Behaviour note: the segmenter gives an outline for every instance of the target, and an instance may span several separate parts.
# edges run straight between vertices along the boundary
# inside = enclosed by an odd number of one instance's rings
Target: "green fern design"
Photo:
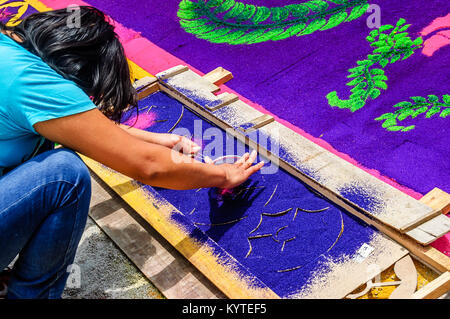
[[[381,89],[386,90],[388,79],[383,69],[389,64],[409,58],[417,49],[421,48],[423,41],[421,37],[417,38],[413,41],[406,31],[410,26],[404,19],[399,19],[395,27],[391,25],[384,25],[377,29],[371,31],[369,35],[366,39],[374,49],[372,53],[368,55],[366,60],[357,61],[357,66],[348,70],[350,74],[346,77],[353,79],[345,84],[352,87],[350,96],[348,100],[340,100],[336,91],[330,92],[327,96],[329,106],[349,109],[353,112],[363,107],[369,98],[376,99],[381,93]]]
[[[276,41],[295,36],[307,35],[319,30],[327,30],[335,27],[346,21],[355,20],[364,14],[369,6],[368,0],[313,0],[299,4],[292,4],[281,7],[269,7],[246,4],[232,0],[198,0],[194,1],[184,0],[179,3],[179,9],[177,14],[180,19],[180,24],[186,32],[193,34],[198,38],[214,43],[226,43],[234,45],[259,43],[271,40]]]
[[[399,109],[393,113],[386,113],[375,119],[377,121],[383,121],[382,127],[389,131],[399,131],[404,132],[409,131],[415,128],[415,125],[405,126],[399,125],[397,121],[403,121],[409,117],[413,119],[421,114],[426,113],[424,118],[430,118],[438,114],[441,118],[445,118],[450,115],[450,95],[443,95],[441,103],[437,95],[428,95],[427,98],[419,96],[410,97],[412,102],[407,101],[403,101],[393,106]]]

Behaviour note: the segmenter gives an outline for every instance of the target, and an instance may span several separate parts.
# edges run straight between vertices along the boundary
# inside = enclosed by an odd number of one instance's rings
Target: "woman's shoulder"
[[[24,48],[18,43],[12,39],[8,36],[0,32],[0,55],[2,58],[0,62],[9,62],[13,59],[18,59],[25,62],[32,63],[38,62],[39,60],[42,61],[41,59]]]
[[[19,90],[21,86],[28,85],[30,89],[38,85],[41,87],[52,85],[64,86],[65,90],[78,91],[80,90],[74,82],[66,79],[58,73],[39,57],[28,51],[19,44],[7,36],[0,33],[0,76],[0,85],[7,87],[13,85]]]
[[[31,68],[39,70],[42,72],[48,72],[48,71],[43,64],[44,62],[37,56],[25,49],[18,43],[6,35],[0,33],[0,73],[4,80],[12,80],[19,75],[24,72],[24,70]]]

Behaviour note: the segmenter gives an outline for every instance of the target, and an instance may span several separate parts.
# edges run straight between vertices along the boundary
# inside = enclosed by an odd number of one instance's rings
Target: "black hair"
[[[122,46],[114,29],[103,12],[93,7],[87,6],[74,7],[74,8],[34,13],[25,18],[16,26],[10,28],[0,23],[0,30],[11,31],[21,39],[23,48],[38,56],[54,70],[65,78],[74,82],[86,93],[103,113],[114,121],[119,122],[124,110],[130,107],[135,107],[137,102],[136,92],[131,82],[129,66]],[[74,21],[74,12],[78,15],[78,19]]]

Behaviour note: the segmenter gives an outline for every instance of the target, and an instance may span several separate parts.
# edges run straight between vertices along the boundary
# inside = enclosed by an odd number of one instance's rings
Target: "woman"
[[[87,168],[73,150],[81,153],[145,184],[179,190],[206,187],[232,188],[240,184],[262,167],[263,163],[252,165],[257,154],[245,154],[237,163],[219,165],[201,163],[184,154],[197,152],[200,148],[191,141],[176,135],[151,133],[117,124],[124,110],[136,106],[135,92],[130,82],[130,73],[123,49],[114,31],[102,12],[92,7],[80,7],[80,27],[67,24],[72,12],[60,10],[30,15],[14,28],[1,26],[0,45],[0,269],[4,269],[19,254],[9,277],[7,298],[60,298],[67,278],[67,267],[72,263],[87,217],[90,198],[90,177]],[[53,141],[68,147],[53,150]],[[182,153],[171,149],[176,145],[181,146]]]

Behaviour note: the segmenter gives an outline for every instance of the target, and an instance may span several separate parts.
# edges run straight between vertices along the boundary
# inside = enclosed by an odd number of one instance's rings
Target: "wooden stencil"
[[[237,261],[230,256],[228,262],[218,261],[211,252],[211,248],[209,244],[198,245],[194,238],[189,237],[189,233],[177,224],[170,218],[171,214],[185,214],[189,212],[179,212],[169,203],[155,192],[149,193],[127,178],[87,158],[83,157],[88,166],[108,184],[148,222],[159,232],[196,267],[220,289],[228,296],[234,298],[274,298],[279,297],[267,288],[256,288],[250,282],[259,280],[250,273],[243,273],[237,265]],[[308,293],[299,295],[294,295],[290,297],[315,298],[342,298],[357,287],[375,275],[370,269],[369,265],[376,263],[384,270],[405,255],[408,251],[379,233],[370,244],[376,253],[370,255],[359,261],[348,260],[343,263],[331,265],[331,273],[323,275],[321,284],[314,283],[310,285]],[[154,79],[150,78],[148,81],[139,81],[144,93],[146,87],[150,88]],[[233,263],[237,266],[229,268],[221,265]],[[347,276],[350,272],[354,276]],[[263,120],[267,120],[264,116]]]
[[[268,158],[277,162],[283,168],[341,206],[347,204],[375,219],[413,238],[423,244],[427,244],[441,236],[450,230],[450,226],[444,225],[442,229],[429,237],[425,238],[416,235],[412,230],[440,215],[440,211],[432,208],[410,197],[399,190],[385,183],[310,141],[301,135],[275,121],[269,121],[257,128],[259,132],[278,144],[284,155],[272,154],[251,137],[246,135],[242,127],[256,119],[263,117],[262,113],[254,109],[240,100],[212,110],[210,105],[222,105],[224,96],[211,94],[215,89],[214,85],[184,66],[178,66],[157,74],[161,84],[161,89],[187,106],[193,111],[234,135],[252,147],[268,153]],[[367,199],[372,203],[367,205]]]
[[[171,219],[171,214],[176,213],[183,215],[155,192],[149,193],[142,190],[138,184],[119,174],[89,159],[84,158],[89,167],[95,172],[141,215],[149,223],[196,267],[222,291],[230,298],[278,298],[267,286],[261,285],[257,288],[250,282],[259,280],[248,273],[244,274],[240,269],[236,260],[229,256],[230,263],[235,263],[235,267],[224,267],[223,262],[219,262],[211,252],[210,245],[214,246],[214,243],[199,245],[194,239],[189,237],[189,232]],[[350,262],[334,268],[329,277],[325,278],[325,284],[312,286],[309,295],[293,295],[292,297],[327,298],[342,298],[359,286],[377,274],[368,270],[373,263],[380,265],[380,269],[384,270],[406,255],[407,251],[402,247],[380,234],[378,242],[375,246],[377,254],[371,255],[361,263]],[[234,104],[243,102],[239,101],[223,104],[227,99],[218,94],[212,101],[206,101],[202,109],[206,116],[211,109],[220,112]],[[261,118],[268,121],[257,128],[259,130],[266,128],[275,123],[255,110],[247,110],[247,120],[239,124],[258,121],[249,120]],[[171,97],[180,94],[167,88],[159,82],[157,88],[171,93]],[[223,124],[230,120],[223,116],[223,120],[217,120]],[[177,70],[176,74],[182,74],[187,71]],[[140,83],[146,87],[154,89],[151,85]],[[353,208],[346,204],[345,209]],[[209,89],[215,89],[210,84]],[[349,273],[356,274],[349,277]],[[166,80],[171,78],[166,75]],[[184,105],[190,105],[193,101]],[[202,112],[195,110],[197,114]],[[153,83],[154,79],[148,81]]]

